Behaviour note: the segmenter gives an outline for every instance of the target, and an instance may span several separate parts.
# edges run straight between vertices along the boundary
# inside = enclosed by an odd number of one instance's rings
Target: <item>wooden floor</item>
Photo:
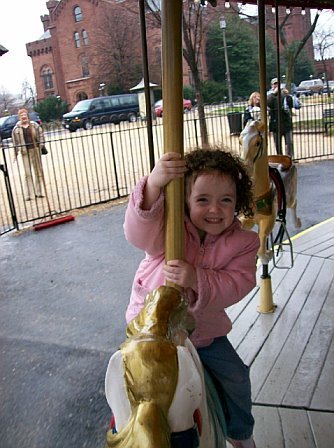
[[[290,269],[272,269],[271,274],[273,300],[277,307],[273,313],[268,314],[258,313],[259,289],[251,293],[240,303],[229,309],[229,314],[233,322],[233,329],[229,336],[231,341],[246,364],[250,365],[255,419],[255,440],[258,448],[334,448],[334,260],[334,217],[292,238],[295,265]],[[287,250],[281,260],[281,264],[289,265],[290,256]],[[263,270],[259,267],[259,276]]]

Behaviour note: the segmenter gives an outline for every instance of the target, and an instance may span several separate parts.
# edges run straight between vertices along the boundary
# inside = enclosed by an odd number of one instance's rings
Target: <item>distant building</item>
[[[107,40],[113,36],[113,40],[119,47],[119,51],[127,51],[126,57],[131,59],[133,76],[137,76],[126,88],[131,88],[139,82],[142,77],[141,60],[141,43],[138,8],[138,0],[50,0],[46,2],[48,14],[41,16],[44,32],[38,40],[26,44],[27,53],[32,59],[38,102],[50,95],[58,96],[72,107],[80,100],[106,94],[106,85],[118,70],[118,80],[125,82],[127,72],[122,72],[122,60],[115,61],[118,65],[118,69],[105,62],[111,60],[107,56],[111,49]],[[148,13],[146,30],[148,46],[150,73],[151,81],[161,85],[161,46],[160,29],[153,25]],[[286,28],[288,42],[294,41],[304,34],[305,29],[310,23],[309,9],[305,16],[295,15],[289,19]],[[215,8],[208,7],[205,12],[207,16],[217,17],[225,11],[224,1]],[[183,85],[192,85],[192,78],[188,65],[184,63]],[[203,53],[199,66],[202,80],[208,79],[206,61]],[[272,25],[273,15],[268,9],[267,13],[268,27]],[[307,43],[308,54],[313,58],[312,40]],[[268,28],[270,36],[275,42],[275,33]],[[128,36],[128,40],[122,44],[122,40]],[[205,37],[202,47],[205,48]]]
[[[305,9],[305,14],[301,15],[301,8],[292,9],[291,14],[287,16],[286,9],[285,7],[281,7],[278,11],[279,22],[282,23],[283,20],[286,20],[284,27],[284,30],[286,37],[288,43],[299,41],[311,27],[311,22],[310,9]],[[266,6],[265,12],[266,16],[266,30],[274,44],[276,45],[275,14],[272,10],[272,6]],[[314,60],[313,39],[308,39],[304,48],[310,60]],[[284,50],[280,43],[280,51]]]
[[[118,28],[125,30],[128,24],[135,20],[138,24],[138,15],[128,10],[129,3],[137,6],[137,0],[129,0],[125,3],[118,0],[51,0],[46,2],[49,14],[40,17],[44,28],[44,33],[38,40],[26,44],[27,53],[32,59],[38,102],[50,95],[58,95],[72,106],[79,100],[96,96],[106,92],[101,92],[101,86],[106,82],[105,73],[100,73],[100,68],[103,64],[104,54],[108,49],[108,44],[103,49],[103,32],[105,32],[107,16],[112,14],[115,20],[119,19]],[[137,57],[140,65],[141,50],[140,27],[130,27],[131,35],[131,41],[127,42],[127,46],[132,49],[134,63]],[[155,64],[159,69],[158,81],[160,81],[160,60],[152,63],[154,69]],[[141,72],[136,81],[141,80]],[[151,59],[155,57],[153,52]]]

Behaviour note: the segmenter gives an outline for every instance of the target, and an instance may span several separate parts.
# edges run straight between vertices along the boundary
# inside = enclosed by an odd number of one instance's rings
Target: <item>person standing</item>
[[[271,82],[271,89],[268,94],[267,99],[267,104],[269,111],[269,131],[273,132],[276,150],[277,154],[283,154],[281,144],[282,140],[282,136],[284,136],[286,154],[293,158],[294,156],[292,125],[292,117],[293,99],[286,88],[281,89],[281,93],[280,104],[278,104],[278,78],[273,78]]]
[[[255,91],[250,96],[248,101],[248,105],[245,110],[244,112],[243,127],[245,127],[248,121],[253,120],[260,120],[260,102],[261,98],[259,92]]]
[[[35,197],[45,197],[42,190],[43,178],[43,170],[41,156],[41,147],[44,146],[45,140],[42,128],[39,124],[29,119],[29,112],[25,109],[19,109],[18,114],[19,120],[16,124],[12,132],[12,138],[16,156],[16,158],[19,152],[21,153],[25,174],[26,187],[25,200],[29,201]]]

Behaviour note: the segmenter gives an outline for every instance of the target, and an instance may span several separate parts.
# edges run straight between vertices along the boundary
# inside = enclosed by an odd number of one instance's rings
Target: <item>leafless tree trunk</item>
[[[327,72],[326,59],[326,54],[329,54],[331,49],[334,47],[334,33],[331,29],[331,31],[321,30],[323,31],[316,32],[314,38],[315,36],[315,41],[314,48],[318,53],[320,57],[322,64],[326,82],[327,82],[327,88],[328,96],[330,96],[331,92],[329,88]]]

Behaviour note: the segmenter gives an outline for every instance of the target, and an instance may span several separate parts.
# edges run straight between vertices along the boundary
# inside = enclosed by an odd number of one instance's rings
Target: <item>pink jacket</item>
[[[256,255],[259,245],[257,232],[242,230],[239,220],[235,219],[231,226],[218,236],[206,235],[205,242],[201,243],[197,230],[186,216],[185,221],[185,259],[196,267],[198,283],[198,294],[189,288],[185,291],[189,302],[188,308],[195,318],[197,326],[191,336],[191,340],[196,347],[206,346],[210,344],[214,338],[225,335],[232,329],[232,324],[225,311],[227,307],[241,300],[256,284]],[[141,206],[143,198],[143,190],[148,177],[144,177],[136,186],[130,198],[125,217],[124,229],[126,238],[131,244],[146,252],[146,256],[141,262],[134,278],[130,300],[126,314],[127,322],[131,321],[140,311],[143,307],[145,296],[151,291],[164,283],[163,267],[165,263],[164,256],[164,197],[163,192],[150,210],[143,210]]]

